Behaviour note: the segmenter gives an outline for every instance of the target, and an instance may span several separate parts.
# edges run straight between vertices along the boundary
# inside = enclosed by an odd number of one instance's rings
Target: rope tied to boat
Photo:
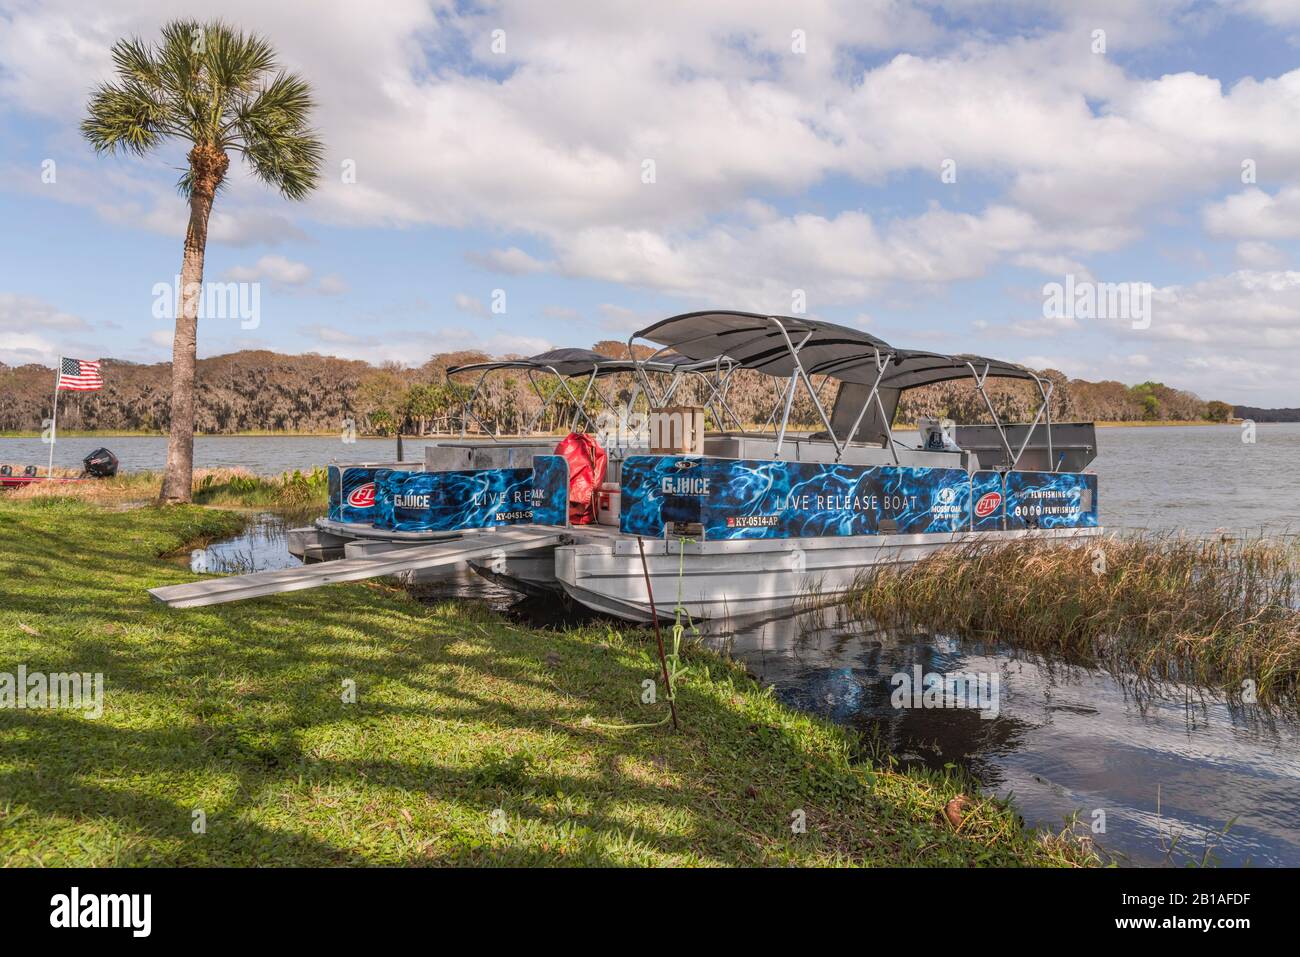
[[[676,689],[678,680],[685,677],[690,669],[681,663],[681,647],[688,624],[693,635],[698,635],[698,631],[682,600],[682,587],[684,579],[684,550],[686,542],[694,540],[679,539],[679,564],[677,584],[677,592],[672,629],[672,652],[666,651],[660,627],[642,539],[637,536],[638,545],[661,665],[661,672],[666,688],[666,695],[669,705],[669,713],[658,721],[634,724],[606,724],[597,722],[589,716],[583,719],[582,725],[607,730],[629,730],[659,727],[671,721],[675,730],[680,730],[676,709]]]

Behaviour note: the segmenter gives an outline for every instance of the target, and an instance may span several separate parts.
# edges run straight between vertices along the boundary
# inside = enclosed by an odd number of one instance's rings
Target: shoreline
[[[1115,428],[1240,426],[1240,420],[1218,422],[1206,420],[1160,420],[1146,421],[1100,420],[1093,423],[1097,428]],[[195,438],[338,438],[337,431],[319,432],[269,431],[254,430],[226,433],[195,433]],[[60,430],[57,438],[168,438],[167,432],[135,430]],[[43,434],[39,431],[0,431],[0,439],[41,439]],[[417,435],[403,433],[402,440],[424,440],[460,438],[459,432]],[[396,441],[398,437],[394,435],[358,434],[357,439]],[[916,423],[901,423],[893,427],[897,431],[916,431]],[[1256,425],[1294,424],[1286,422],[1257,422]],[[562,438],[562,434],[554,433],[553,438]]]

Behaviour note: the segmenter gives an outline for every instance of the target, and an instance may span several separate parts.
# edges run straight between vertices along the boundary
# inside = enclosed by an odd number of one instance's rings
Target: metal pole
[[[665,683],[665,692],[668,696],[674,730],[679,730],[675,701],[667,667],[665,650],[657,612],[655,606],[647,561],[645,556],[643,540],[641,536],[637,536],[638,545],[651,612],[661,665],[663,679]]]
[[[873,398],[877,398],[879,387],[886,369],[893,356],[892,354],[887,354],[882,362],[879,350],[875,350],[875,360],[878,370],[878,374],[870,392],[844,441],[846,449],[854,438],[868,407],[872,402]],[[884,424],[889,433],[892,445],[892,430],[889,422]],[[842,456],[841,452],[837,457],[837,462]]]
[[[51,424],[50,445],[47,469],[47,481],[52,480],[52,466],[57,426],[57,412],[59,385],[61,379],[62,357],[59,356],[56,367],[56,386],[54,396]]]
[[[775,455],[779,457],[781,452],[797,384],[797,372],[793,372],[785,394],[785,404],[778,434]]]
[[[979,374],[972,363],[968,361],[966,365],[971,371],[977,385],[977,389],[984,400],[992,418],[993,423],[998,431],[1007,455],[1008,469],[1014,469],[1014,463],[1017,458],[1010,445],[1000,421],[984,387],[984,383],[988,376],[990,369],[989,365],[985,365],[983,378]]]
[[[842,454],[843,448],[835,436],[829,419],[803,366],[799,356],[799,351],[812,337],[813,333],[811,329],[796,348],[783,324],[775,317],[768,317],[779,329],[786,343],[795,366],[794,374],[802,379],[811,399],[819,414],[823,424],[838,454]],[[788,420],[789,407],[787,407],[786,415]]]

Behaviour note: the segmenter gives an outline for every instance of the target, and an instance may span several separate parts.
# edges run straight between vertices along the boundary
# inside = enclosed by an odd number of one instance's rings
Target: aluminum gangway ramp
[[[154,599],[170,607],[181,608],[211,605],[424,569],[475,559],[533,550],[559,544],[569,537],[561,530],[521,529],[515,528],[423,545],[408,545],[378,554],[319,563],[298,567],[201,580],[190,583],[153,588],[148,591]]]

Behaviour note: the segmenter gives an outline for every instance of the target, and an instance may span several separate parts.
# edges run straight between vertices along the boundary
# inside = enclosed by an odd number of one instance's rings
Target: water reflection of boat
[[[1148,865],[1210,861],[1234,865],[1296,866],[1300,861],[1300,829],[1292,813],[1292,795],[1300,780],[1300,727],[1294,719],[1230,703],[1217,693],[1164,682],[1147,682],[1137,687],[1126,676],[1025,654],[1003,646],[977,646],[941,636],[890,633],[843,617],[833,609],[757,623],[707,624],[704,641],[741,661],[786,704],[808,710],[861,733],[864,750],[943,773],[954,766],[968,772],[989,792],[1010,797],[1031,825],[1058,830],[1077,814],[1077,830],[1120,859]],[[983,718],[975,709],[896,707],[891,695],[895,677],[919,667],[934,673],[983,672],[1000,675],[1000,700],[996,716]]]

